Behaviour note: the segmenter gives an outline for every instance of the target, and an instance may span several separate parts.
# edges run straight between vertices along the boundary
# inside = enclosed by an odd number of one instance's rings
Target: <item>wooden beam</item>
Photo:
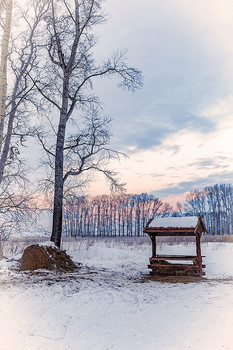
[[[152,243],[152,258],[155,258],[156,256],[156,238],[153,234],[153,236],[150,236]]]
[[[150,235],[150,236],[154,235],[152,236],[191,236],[195,237],[196,235],[193,231],[188,232],[184,231],[172,231],[172,230],[164,232],[162,231],[154,231],[150,229],[151,230],[146,229],[148,230],[144,230],[144,233],[146,233]]]
[[[164,269],[168,270],[172,269],[181,270],[192,270],[197,271],[199,272],[198,268],[199,268],[198,266],[194,266],[193,264],[178,264],[173,263],[169,264],[161,264],[159,263],[157,264],[153,262],[153,264],[149,264],[148,267],[154,269]]]
[[[159,260],[191,260],[196,259],[196,256],[186,256],[182,255],[184,256],[178,255],[158,255],[155,257],[150,258],[150,261]]]
[[[196,261],[197,259],[197,264],[199,271],[199,272],[201,275],[203,271],[202,270],[202,260],[201,249],[200,240],[200,236],[198,233],[196,236],[196,251],[197,257]]]
[[[189,233],[187,232],[195,233],[195,228],[186,227],[176,228],[172,227],[162,228],[158,228],[148,227],[144,229],[144,232],[149,232],[147,233],[154,232],[161,232],[165,233],[172,232],[177,232],[183,233],[181,232]]]

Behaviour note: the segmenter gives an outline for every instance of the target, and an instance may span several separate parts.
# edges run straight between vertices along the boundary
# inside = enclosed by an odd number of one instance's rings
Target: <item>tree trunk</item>
[[[13,127],[13,123],[15,118],[16,110],[15,94],[14,94],[11,111],[9,117],[7,128],[7,130],[3,144],[1,144],[2,152],[0,159],[0,183],[1,185],[2,181],[4,173],[6,163],[9,152],[11,142]]]
[[[51,239],[55,244],[56,246],[60,248],[61,244],[62,227],[63,205],[63,185],[64,187],[63,179],[63,150],[65,134],[65,117],[61,112],[57,138],[56,152],[55,159],[55,176],[54,195],[54,199],[53,222]]]
[[[64,185],[63,174],[63,167],[64,159],[63,161],[64,156],[63,151],[64,147],[65,137],[67,118],[68,102],[68,97],[69,75],[64,74],[64,79],[63,90],[62,107],[60,113],[60,119],[58,129],[56,145],[55,162],[55,174],[54,197],[53,224],[52,229],[51,241],[55,243],[56,246],[60,248],[61,244],[62,227],[63,211],[63,189]]]
[[[4,124],[5,116],[6,101],[7,87],[7,61],[9,45],[10,33],[11,26],[12,8],[12,0],[6,0],[5,3],[6,18],[5,19],[3,31],[2,46],[1,58],[0,77],[0,150],[1,152],[3,137]]]

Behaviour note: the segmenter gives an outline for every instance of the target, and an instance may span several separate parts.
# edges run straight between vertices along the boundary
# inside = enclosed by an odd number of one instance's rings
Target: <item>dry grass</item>
[[[80,245],[92,246],[103,242],[105,246],[111,247],[116,245],[120,247],[122,246],[131,247],[140,247],[143,245],[148,246],[152,245],[149,236],[142,237],[75,237],[64,237],[62,245],[65,249],[77,250]],[[15,256],[23,253],[24,249],[28,246],[38,244],[44,242],[49,241],[50,237],[48,236],[34,236],[36,237],[31,237],[13,238],[5,243],[4,241],[3,254],[8,257]],[[162,244],[170,245],[182,243],[186,243],[195,242],[195,237],[157,237],[157,243]],[[233,243],[233,235],[203,235],[201,239],[202,243],[212,242],[227,243]]]
[[[45,249],[44,248],[37,245],[32,245],[28,247],[25,250],[21,259],[21,269],[22,271],[31,270],[29,271],[40,269],[48,269],[50,264],[50,260],[48,255]]]
[[[57,248],[58,247],[47,246],[31,245],[25,249],[21,259],[21,271],[28,271],[26,270],[32,271],[40,269],[57,270],[55,271],[71,272],[75,270],[76,266],[69,256],[63,251]]]

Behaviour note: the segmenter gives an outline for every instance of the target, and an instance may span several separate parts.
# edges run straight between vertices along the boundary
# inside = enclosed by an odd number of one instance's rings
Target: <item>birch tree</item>
[[[7,88],[7,67],[9,48],[10,33],[11,29],[12,7],[13,5],[12,0],[1,0],[0,6],[1,12],[1,19],[2,35],[1,50],[0,83],[0,151],[1,151],[3,139],[3,133],[5,117],[6,104]]]
[[[22,218],[23,212],[29,213],[29,202],[32,210],[31,193],[27,188],[28,183],[24,169],[25,164],[19,157],[19,148],[29,130],[28,120],[33,112],[28,102],[33,98],[33,88],[34,84],[29,77],[29,73],[37,63],[36,42],[38,38],[39,27],[46,12],[46,0],[29,0],[22,3],[10,0],[2,0],[0,3],[0,21],[1,59],[0,82],[0,241],[8,238],[12,231],[17,228],[17,232],[19,228],[18,224],[23,222]],[[8,75],[11,79],[6,79]]]
[[[46,47],[47,53],[47,63],[44,70],[38,70],[38,76],[33,78],[37,88],[45,100],[57,110],[58,121],[57,123],[55,147],[47,150],[54,159],[54,191],[53,214],[53,223],[51,240],[60,248],[62,231],[62,215],[64,184],[69,178],[80,174],[79,167],[74,169],[72,168],[64,173],[64,161],[69,144],[72,149],[74,144],[78,145],[80,139],[71,136],[75,136],[72,132],[74,118],[79,118],[81,113],[90,113],[94,107],[100,105],[99,98],[92,93],[92,85],[95,79],[102,77],[110,77],[114,75],[118,76],[119,80],[119,86],[124,87],[132,91],[142,86],[142,77],[140,71],[127,65],[125,54],[119,51],[116,52],[109,58],[105,62],[97,63],[93,54],[93,49],[97,43],[97,39],[93,31],[97,25],[104,23],[106,19],[103,13],[102,6],[103,0],[50,0],[50,11],[47,17],[47,43]],[[85,153],[80,160],[82,162],[86,159]],[[114,177],[110,175],[109,180],[114,182]],[[72,138],[73,140],[72,146],[68,141]],[[105,171],[104,173],[107,177],[109,173]],[[101,170],[97,166],[96,171]],[[70,132],[69,139],[66,138]]]
[[[89,197],[79,196],[81,197],[70,196],[65,202],[64,208],[65,230],[66,236],[142,236],[143,234],[144,223],[153,217],[158,216],[160,213],[163,205],[162,201],[151,195],[144,194],[138,195],[132,195],[123,193],[123,194],[102,195],[102,196]]]
[[[0,184],[2,182],[6,165],[11,165],[12,161],[15,157],[18,151],[16,146],[12,142],[12,138],[18,138],[22,141],[24,136],[29,132],[26,130],[30,128],[26,125],[27,115],[31,115],[33,103],[29,108],[29,101],[33,96],[33,90],[34,84],[30,79],[29,74],[35,65],[38,64],[36,47],[42,19],[46,12],[47,8],[47,1],[34,0],[33,2],[25,3],[23,8],[17,8],[18,16],[18,20],[20,24],[24,29],[19,33],[13,35],[12,41],[10,44],[8,57],[10,65],[11,79],[13,82],[7,92],[3,114],[1,114],[0,129]],[[2,47],[2,52],[4,51]]]
[[[233,205],[232,207],[233,199],[233,189],[231,184],[216,184],[213,186],[208,186],[203,189],[205,190],[198,190],[192,191],[187,195],[185,207],[186,207],[186,213],[193,215],[203,214],[206,222],[208,232],[211,234],[232,234],[232,225]]]

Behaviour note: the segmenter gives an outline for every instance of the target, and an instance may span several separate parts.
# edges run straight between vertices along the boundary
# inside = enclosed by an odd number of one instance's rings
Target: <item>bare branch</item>
[[[61,107],[46,94],[43,92],[43,88],[40,88],[38,84],[39,83],[41,82],[34,80],[32,76],[30,75],[29,75],[30,77],[37,89],[40,93],[47,101],[53,105],[58,109],[61,110]]]

